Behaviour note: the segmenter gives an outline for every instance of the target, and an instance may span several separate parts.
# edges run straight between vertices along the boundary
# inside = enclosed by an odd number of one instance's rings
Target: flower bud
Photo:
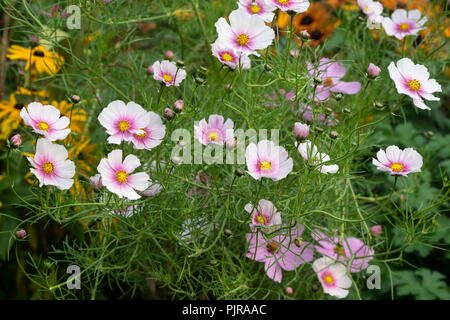
[[[341,93],[335,93],[333,96],[333,98],[337,101],[338,101],[342,100],[343,96],[343,94]]]
[[[101,175],[99,174],[95,174],[97,175],[91,176],[89,179],[92,187],[93,186],[95,188],[102,188],[103,186],[101,179]]]
[[[231,139],[227,139],[226,142],[226,148],[230,150],[232,150],[236,145],[236,139],[234,138],[229,138]]]
[[[381,71],[381,69],[377,66],[372,63],[370,63],[367,71],[368,73],[369,78],[373,79],[377,78]]]
[[[308,31],[304,30],[302,30],[299,35],[300,35],[300,36],[303,42],[304,41],[308,41],[310,38],[310,33],[309,35]]]
[[[316,76],[316,77],[313,78],[313,83],[316,85],[320,85],[322,84],[322,80],[321,78]]]
[[[380,110],[384,109],[384,105],[382,103],[378,102],[374,102],[373,106],[374,106],[375,109]]]
[[[264,67],[266,71],[272,71],[273,68],[268,64],[265,64]]]
[[[337,131],[331,131],[329,135],[331,139],[336,139],[339,135]]]
[[[177,60],[176,63],[177,67],[181,68],[184,67],[185,64],[184,61],[180,60]]]
[[[300,123],[301,122],[296,122],[294,126],[294,128],[295,136],[297,140],[301,140],[305,139],[309,136],[310,130],[309,125]]]
[[[175,101],[174,106],[174,110],[177,114],[178,113],[182,112],[184,105],[183,99],[182,101],[181,99],[176,101]]]
[[[232,234],[232,230],[228,229],[225,229],[224,232],[225,236],[230,237]]]
[[[201,74],[202,72],[205,76],[208,72],[208,69],[205,67],[201,66],[200,68]]]
[[[375,236],[378,236],[382,234],[382,226],[380,225],[374,225],[376,226],[372,226],[370,230],[370,233]]]
[[[311,287],[311,288],[313,292],[317,292],[319,289],[320,288],[316,285],[314,283]]]
[[[320,134],[324,132],[324,129],[320,127],[316,127],[315,130],[318,134]]]
[[[154,74],[154,70],[153,66],[149,66],[147,70],[147,71],[149,75],[153,75]]]
[[[430,139],[434,136],[434,132],[432,131],[427,131],[425,134],[426,137]]]
[[[240,168],[236,168],[235,171],[235,175],[238,177],[240,177],[244,175],[244,173],[242,169]]]
[[[76,104],[80,102],[81,100],[81,98],[77,95],[72,95],[71,99],[72,103]]]
[[[26,230],[22,229],[17,231],[16,230],[15,236],[16,234],[16,237],[20,239],[24,238],[27,234]]]
[[[164,117],[168,120],[170,120],[174,118],[174,115],[173,111],[169,108],[165,108],[164,111]]]
[[[301,247],[303,244],[303,240],[300,238],[295,238],[294,243],[297,247]]]
[[[347,108],[344,108],[343,111],[344,113],[349,114],[351,113],[351,110]]]
[[[22,143],[22,139],[20,134],[15,134],[17,135],[12,136],[10,140],[11,142],[15,147],[19,147]]]
[[[180,157],[176,156],[172,156],[171,161],[176,165],[180,164],[182,161],[182,160]]]
[[[196,77],[195,80],[195,82],[199,85],[200,85],[204,84],[205,80],[204,79],[200,77]]]
[[[231,92],[232,88],[232,85],[230,84],[226,84],[225,87],[226,90],[230,90]]]
[[[171,60],[169,59],[173,59],[174,55],[173,51],[169,50],[167,50],[164,55],[165,58]]]
[[[288,295],[292,295],[293,294],[293,290],[292,287],[286,287],[285,289],[285,293]]]

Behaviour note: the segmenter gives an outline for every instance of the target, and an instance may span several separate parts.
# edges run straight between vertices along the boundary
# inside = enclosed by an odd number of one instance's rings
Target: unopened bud
[[[232,230],[228,229],[225,229],[224,232],[225,236],[230,237],[232,234]]]
[[[17,135],[12,136],[10,140],[11,142],[15,147],[19,147],[22,143],[22,139],[20,134],[15,134]]]
[[[96,174],[96,175],[90,177],[89,179],[92,186],[96,188],[102,188],[103,186],[101,179],[101,175],[100,174]]]
[[[177,59],[176,64],[179,68],[184,67],[185,64],[184,61],[180,60],[178,60]]]
[[[372,63],[370,63],[367,71],[368,75],[369,78],[373,79],[377,78],[380,73],[381,73],[381,69],[377,66]]]
[[[22,229],[17,231],[16,230],[15,236],[16,234],[16,237],[20,239],[24,238],[27,234],[26,230]]]
[[[329,135],[331,139],[335,139],[338,138],[339,135],[337,131],[331,131]]]
[[[294,130],[296,139],[298,140],[302,140],[306,139],[309,135],[310,131],[309,125],[300,123],[301,122],[296,122],[294,126]]]
[[[205,67],[201,66],[200,69],[201,72],[205,75],[210,71]]]
[[[174,106],[174,111],[177,113],[183,112],[182,111],[184,107],[184,103],[183,100],[180,99],[180,100],[175,101]]]
[[[333,96],[333,98],[337,101],[338,101],[342,100],[343,96],[343,94],[341,93],[335,93]]]
[[[196,83],[200,85],[204,84],[205,80],[203,78],[197,77],[196,76],[195,81]]]
[[[264,66],[265,70],[270,72],[271,71],[274,69],[268,64],[265,64]]]
[[[286,287],[285,292],[287,295],[292,295],[293,294],[293,290],[292,287]]]
[[[322,79],[316,76],[316,77],[313,78],[313,83],[316,85],[321,85],[322,83]]]
[[[154,74],[154,70],[153,66],[149,66],[147,70],[147,71],[149,75],[153,75]]]
[[[172,156],[171,161],[176,165],[180,164],[182,160],[180,157],[176,156]]]
[[[301,247],[303,244],[303,240],[301,238],[297,238],[294,240],[294,244],[298,247]]]
[[[349,114],[351,113],[351,110],[347,108],[344,108],[343,111],[344,113]]]
[[[302,40],[302,41],[306,41],[310,39],[310,33],[309,35],[308,31],[304,30],[302,30],[299,35],[300,35],[300,36]]]
[[[217,260],[211,260],[210,263],[210,265],[214,266],[218,264]]]
[[[378,102],[374,102],[373,106],[374,106],[375,109],[380,110],[384,109],[384,105],[382,103]]]
[[[244,175],[244,171],[240,168],[236,168],[235,171],[235,175],[238,177],[240,177]]]
[[[232,88],[232,85],[230,84],[226,84],[225,87],[226,90],[230,90],[231,92]]]
[[[311,287],[312,291],[317,292],[319,289],[317,285],[313,284]]]
[[[370,233],[375,236],[378,236],[382,234],[382,226],[380,225],[374,225],[376,226],[372,226],[370,230]]]
[[[314,130],[318,133],[320,134],[324,132],[324,129],[320,127],[316,127]]]
[[[170,120],[174,118],[174,115],[173,111],[169,108],[165,108],[164,111],[164,117],[168,120]]]
[[[231,139],[227,139],[226,142],[226,148],[230,150],[232,150],[236,145],[236,139],[234,138],[229,138]]]
[[[81,98],[77,95],[72,95],[71,99],[72,103],[76,104],[80,102],[81,100]]]
[[[426,137],[428,138],[432,138],[434,136],[434,132],[432,131],[427,131],[425,134]]]
[[[165,58],[171,60],[169,59],[173,59],[174,55],[173,51],[169,50],[167,50],[164,55]]]

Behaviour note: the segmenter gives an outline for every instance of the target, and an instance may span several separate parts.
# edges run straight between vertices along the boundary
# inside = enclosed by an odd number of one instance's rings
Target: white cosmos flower
[[[338,165],[335,164],[329,165],[319,165],[323,163],[330,161],[330,157],[324,153],[320,153],[315,145],[313,145],[311,150],[311,143],[308,139],[303,143],[295,144],[299,152],[305,160],[309,160],[308,163],[315,166],[318,165],[320,166],[316,169],[325,174],[332,173],[336,173],[339,169]]]

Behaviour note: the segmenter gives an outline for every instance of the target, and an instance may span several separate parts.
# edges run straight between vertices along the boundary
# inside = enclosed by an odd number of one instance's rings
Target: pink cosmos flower
[[[227,65],[232,69],[236,69],[236,68],[244,70],[249,69],[251,65],[250,59],[247,55],[239,53],[237,50],[231,47],[228,47],[217,41],[212,44],[212,54],[223,64]]]
[[[333,236],[329,237],[319,230],[315,230],[311,235],[318,243],[315,247],[316,250],[323,255],[334,259],[346,264],[350,261],[353,256],[354,259],[350,266],[350,272],[355,273],[360,272],[368,267],[368,263],[374,258],[374,250],[365,245],[364,242],[359,239],[351,237],[343,239],[341,244],[337,235],[337,229],[334,233]]]
[[[108,104],[108,106],[102,110],[98,117],[100,124],[105,128],[107,133],[110,135],[107,140],[110,144],[119,144],[123,141],[131,141],[133,138],[133,134],[143,134],[144,132],[143,128],[148,127],[149,118],[147,115],[147,111],[137,104],[133,102],[130,102],[126,104],[119,99]]]
[[[300,224],[285,232],[270,239],[265,238],[260,232],[246,234],[249,245],[248,252],[246,256],[250,259],[265,263],[265,270],[268,277],[277,282],[281,283],[282,277],[282,270],[291,271],[298,267],[303,263],[312,261],[314,252],[310,243],[300,240],[304,229]]]
[[[152,180],[149,180],[149,182],[150,186],[145,190],[141,192],[142,195],[147,197],[154,196],[158,194],[162,191],[163,187],[159,184],[157,183],[153,183]]]
[[[285,12],[288,11],[293,11],[299,13],[305,12],[308,8],[310,4],[308,0],[270,0],[273,4],[281,10]]]
[[[117,194],[120,198],[125,197],[129,199],[134,200],[141,198],[141,196],[134,190],[143,191],[149,187],[149,177],[147,173],[140,172],[140,173],[131,174],[135,169],[141,165],[139,159],[134,155],[128,155],[122,162],[122,150],[114,150],[108,154],[108,158],[103,158],[100,162],[97,168],[98,171],[101,175],[102,182],[110,192]]]
[[[177,67],[174,63],[167,60],[163,60],[162,62],[156,61],[152,66],[154,71],[153,78],[158,81],[162,81],[167,87],[173,85],[178,86],[186,77],[186,71]]]
[[[251,215],[250,227],[253,228],[257,226],[261,226],[269,228],[270,227],[281,224],[281,216],[272,202],[264,199],[260,199],[258,205],[256,209],[251,203],[246,204],[244,209]]]
[[[64,116],[60,118],[60,111],[52,105],[43,105],[38,102],[33,102],[28,105],[28,107],[21,108],[20,115],[26,125],[33,127],[33,132],[43,135],[45,138],[51,141],[62,140],[66,138],[71,131],[68,127],[70,122],[69,118]]]
[[[411,148],[407,148],[403,150],[394,145],[387,147],[386,151],[380,149],[377,153],[377,159],[372,159],[372,163],[376,166],[378,170],[386,172],[390,172],[390,175],[398,175],[407,176],[407,174],[416,172],[420,172],[423,164],[423,158],[418,152]]]
[[[75,165],[73,161],[67,160],[68,156],[68,153],[64,146],[53,144],[48,140],[43,138],[37,140],[35,157],[27,157],[27,159],[33,167],[29,170],[39,179],[39,186],[48,185],[56,186],[59,190],[68,190],[74,183],[73,177],[75,174]]]
[[[394,36],[398,39],[402,39],[406,36],[411,35],[415,35],[421,30],[423,26],[427,21],[426,17],[421,18],[421,13],[418,9],[407,11],[403,9],[396,9],[392,14],[391,18],[384,17],[381,21],[382,25],[385,30],[386,34],[390,36]]]
[[[254,179],[259,180],[263,177],[271,178],[274,181],[280,180],[286,177],[293,169],[293,161],[291,157],[290,159],[288,153],[282,146],[276,146],[272,141],[266,140],[262,140],[256,146],[253,142],[247,147],[245,155],[248,172]]]
[[[100,174],[96,174],[90,177],[89,178],[91,185],[92,186],[99,189],[103,187],[103,185],[101,180],[101,176]]]
[[[383,6],[380,2],[376,2],[372,0],[358,0],[357,2],[359,7],[368,18],[370,20],[377,23],[381,22],[382,18]]]
[[[309,160],[308,163],[313,166],[317,166],[318,164],[317,170],[325,174],[332,173],[332,174],[337,172],[339,168],[337,164],[328,165],[319,165],[330,160],[330,158],[327,154],[318,152],[317,148],[314,144],[311,150],[311,143],[308,139],[304,143],[296,144],[298,150],[301,155],[305,160]]]
[[[352,283],[351,279],[347,274],[346,266],[328,257],[323,257],[314,261],[313,265],[313,269],[317,274],[318,278],[322,285],[325,293],[334,296],[338,298],[345,298],[348,294],[350,290],[346,290],[351,287]]]
[[[147,121],[148,121],[147,125],[141,128],[139,133],[133,133],[131,137],[131,141],[133,144],[135,149],[145,149],[150,150],[155,147],[161,144],[162,140],[165,136],[166,128],[162,121],[161,117],[155,113],[151,111],[146,113]]]
[[[346,72],[346,67],[338,62],[333,62],[327,58],[321,58],[319,65],[316,69],[311,63],[307,62],[308,71],[312,79],[313,78],[319,78],[322,82],[322,84],[316,87],[315,100],[320,102],[328,99],[331,92],[337,92],[347,94],[356,94],[361,88],[361,82],[347,82],[341,81]]]
[[[197,124],[199,125],[194,125],[194,137],[200,141],[205,146],[211,143],[215,144],[222,145],[229,139],[234,138],[234,129],[233,131],[234,124],[232,120],[228,119],[224,122],[223,116],[214,114],[209,116],[208,124],[204,118]]]
[[[440,98],[434,96],[433,92],[442,92],[441,86],[437,82],[435,79],[430,79],[430,74],[425,66],[413,63],[409,58],[403,58],[397,61],[397,67],[393,61],[388,67],[390,77],[395,83],[398,93],[405,94],[411,97],[415,106],[421,109],[428,110],[432,110],[427,106],[425,105],[423,99],[434,101],[440,100]]]
[[[238,0],[238,7],[244,9],[248,14],[253,15],[257,15],[262,18],[266,22],[272,22],[274,16],[274,12],[273,12],[276,8],[270,0]]]
[[[230,25],[224,18],[219,18],[215,25],[218,35],[217,41],[227,48],[232,48],[243,54],[248,55],[253,54],[259,57],[259,54],[254,50],[260,50],[264,49],[270,45],[275,37],[275,34],[273,30],[265,24],[264,20],[259,15],[250,15],[243,9],[239,9],[231,12],[229,16]]]

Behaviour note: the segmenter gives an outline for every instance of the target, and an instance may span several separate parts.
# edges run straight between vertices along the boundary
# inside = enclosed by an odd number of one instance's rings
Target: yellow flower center
[[[260,8],[258,4],[256,3],[252,3],[252,5],[250,7],[250,11],[255,14],[259,13],[260,12]]]
[[[264,171],[270,171],[272,167],[271,162],[267,161],[261,161],[259,164],[260,169]]]
[[[403,165],[400,163],[392,163],[391,165],[391,169],[396,172],[400,172],[403,171]]]
[[[228,53],[224,53],[223,55],[222,53],[222,59],[225,61],[229,62],[233,60],[233,59],[232,55]]]
[[[334,251],[336,253],[339,255],[345,255],[345,251],[343,247],[341,247],[335,246]]]
[[[46,174],[50,174],[54,171],[54,167],[52,163],[50,162],[46,162],[45,164],[44,162],[43,169]]]
[[[169,82],[171,82],[173,78],[172,76],[168,74],[164,74],[163,77],[164,81],[171,83]]]
[[[332,81],[331,77],[327,77],[325,81],[324,80],[324,85],[327,86],[331,86],[333,85],[333,81]]]
[[[118,182],[123,183],[127,181],[128,179],[128,174],[124,171],[121,170],[116,173],[116,178]]]
[[[258,215],[256,219],[258,223],[266,225],[265,224],[267,223],[267,219],[262,215]]]
[[[269,242],[271,243],[267,244],[267,250],[271,253],[273,254],[278,250],[279,244],[278,244],[274,242]]]
[[[38,124],[38,128],[41,130],[48,131],[49,129],[49,125],[45,122],[39,122]]]
[[[119,122],[119,130],[123,132],[127,131],[130,126],[130,123],[127,121],[123,120]]]
[[[289,0],[277,0],[278,2],[279,3],[283,5],[287,5],[289,2]]]
[[[369,12],[369,7],[367,5],[365,8],[366,13],[367,12]]]
[[[409,27],[410,27],[408,23],[402,23],[399,28],[400,28],[400,30],[404,31],[409,29]]]
[[[418,91],[420,90],[421,86],[419,82],[417,80],[413,79],[411,80],[409,80],[407,84],[408,84],[409,88],[417,92]]]
[[[213,131],[211,131],[208,135],[208,137],[210,141],[214,141],[218,140],[219,136],[219,134],[217,132]]]
[[[145,138],[147,134],[145,130],[144,129],[140,129],[144,132],[140,134],[136,134],[136,137],[139,139],[143,139]]]
[[[236,41],[237,41],[239,45],[246,45],[249,41],[249,37],[245,34],[241,34],[237,37]]]
[[[333,277],[330,275],[325,275],[323,279],[325,282],[325,283],[330,284],[332,284],[334,281]]]

